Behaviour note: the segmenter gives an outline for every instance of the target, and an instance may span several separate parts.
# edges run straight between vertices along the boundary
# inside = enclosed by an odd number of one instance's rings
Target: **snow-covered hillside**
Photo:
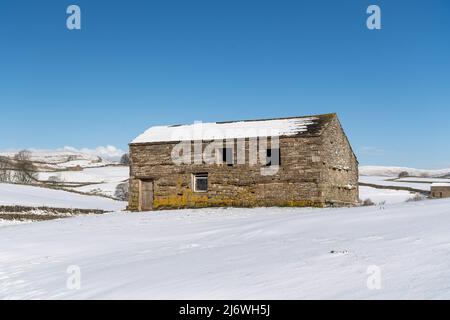
[[[39,180],[44,181],[56,176],[59,180],[63,182],[82,183],[89,183],[112,182],[120,182],[128,179],[129,175],[129,168],[125,166],[106,166],[108,167],[94,168],[88,168],[81,171],[72,171],[50,172],[40,172],[38,176]]]
[[[450,289],[447,281],[450,277],[450,236],[448,229],[450,222],[450,200],[435,200],[387,206],[386,211],[373,207],[334,209],[213,209],[170,211],[134,214],[124,213],[99,216],[86,216],[31,224],[3,226],[0,233],[1,268],[0,273],[0,298],[91,299],[121,298],[130,299],[334,299],[354,298],[359,299],[450,299]],[[72,291],[66,287],[69,266],[79,267],[81,272],[81,289]],[[367,283],[373,269],[380,271],[381,290],[369,290]]]
[[[359,181],[360,183],[371,184],[380,186],[401,187],[405,187],[423,191],[430,191],[431,183],[418,182],[402,181],[396,181],[398,180],[393,181],[384,176],[360,176]]]
[[[106,167],[94,168],[87,168],[80,171],[43,172],[40,172],[38,176],[39,180],[43,181],[47,181],[56,179],[63,186],[66,184],[65,188],[71,190],[92,194],[99,194],[114,197],[115,192],[117,185],[127,181],[129,176],[129,167],[125,166],[104,166]],[[84,184],[80,186],[73,187],[73,184]]]
[[[112,146],[105,147],[100,147],[96,149],[83,149],[79,150],[71,147],[67,147],[55,150],[46,150],[30,149],[30,159],[38,169],[44,169],[63,170],[77,167],[84,168],[100,167],[116,163],[124,152]],[[17,149],[13,151],[6,151],[0,152],[0,157],[14,158],[18,151]]]
[[[66,190],[114,198],[117,186],[121,183],[127,182],[129,175],[129,167],[120,165],[116,162],[124,152],[112,146],[110,146],[93,149],[77,149],[69,147],[55,150],[37,150],[33,149],[29,150],[29,159],[34,164],[35,179],[34,183],[49,187],[57,187]],[[22,182],[15,179],[16,172],[14,166],[14,158],[18,151],[11,151],[7,152],[0,152],[0,157],[7,158],[10,173],[5,177],[10,177],[0,182]]]
[[[93,209],[99,209],[107,211],[116,211],[126,209],[126,202],[117,201],[109,199],[103,197],[83,195],[69,192],[38,187],[0,183],[0,205],[15,205],[37,207],[42,206],[60,208]]]
[[[400,192],[406,192],[395,189],[406,189],[410,191],[430,193],[432,183],[450,183],[450,169],[434,170],[427,170],[398,167],[365,166],[360,167],[360,168],[360,175],[359,182],[365,186],[364,188],[371,187],[389,188],[393,191]],[[407,174],[407,176],[399,178],[400,173]],[[363,188],[361,198],[364,199],[363,193],[368,190]],[[381,191],[377,191],[379,194],[374,197],[380,196]]]
[[[418,177],[431,177],[433,178],[450,177],[450,169],[430,170],[409,168],[407,167],[399,167],[377,166],[360,166],[359,171],[360,175],[365,176],[377,176],[394,177],[398,177],[401,172],[407,172],[409,176]]]

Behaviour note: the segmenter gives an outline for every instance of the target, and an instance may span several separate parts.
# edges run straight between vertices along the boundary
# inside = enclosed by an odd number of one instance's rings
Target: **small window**
[[[223,163],[225,163],[229,166],[233,166],[234,163],[233,150],[232,148],[223,148],[222,151],[222,159]]]
[[[195,192],[207,192],[208,190],[208,174],[206,173],[202,173],[198,174],[193,174],[193,188]]]
[[[281,158],[280,149],[278,148],[276,149],[267,149],[266,158],[266,166],[277,166],[281,165]]]

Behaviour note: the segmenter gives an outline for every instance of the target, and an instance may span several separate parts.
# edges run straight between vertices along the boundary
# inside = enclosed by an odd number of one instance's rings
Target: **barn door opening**
[[[154,190],[153,185],[154,185],[153,181],[145,181],[141,180],[140,183],[140,206],[139,210],[142,211],[149,211],[153,210],[153,199],[154,197],[153,192]]]

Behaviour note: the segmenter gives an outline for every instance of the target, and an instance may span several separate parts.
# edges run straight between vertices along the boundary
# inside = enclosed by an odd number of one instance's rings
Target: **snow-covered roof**
[[[434,183],[433,182],[432,187],[450,187],[450,183]]]
[[[132,144],[162,142],[170,142],[200,140],[208,141],[212,140],[235,139],[243,138],[293,136],[301,134],[319,134],[324,123],[335,117],[335,114],[322,115],[301,117],[260,120],[251,120],[228,122],[219,122],[205,123],[197,122],[193,124],[185,125],[161,126],[155,126],[150,128],[131,142]]]

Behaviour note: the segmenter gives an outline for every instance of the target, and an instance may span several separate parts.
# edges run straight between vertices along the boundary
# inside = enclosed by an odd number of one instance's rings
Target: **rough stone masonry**
[[[191,137],[184,137],[178,134],[183,130],[188,133],[196,125],[157,127],[153,127],[130,143],[130,184],[129,211],[143,211],[165,209],[214,207],[245,207],[278,206],[298,207],[309,206],[321,207],[332,206],[355,206],[359,200],[358,177],[358,161],[336,114],[326,114],[305,117],[213,123],[205,124],[206,128],[215,130],[213,134],[204,134],[200,145],[203,152],[213,140],[219,142],[214,150],[219,161],[212,164],[195,161],[194,142]],[[256,134],[254,130],[247,136],[236,133],[236,138],[240,138],[243,143],[238,148],[238,142],[229,142],[237,128],[247,128],[256,130],[276,128],[275,133],[278,142],[275,151],[272,147],[274,136],[267,138],[266,150],[261,150],[261,144],[257,145],[259,154],[277,154],[279,161],[277,169],[273,175],[262,175],[260,170],[272,164],[262,161],[256,164],[250,162],[251,155],[255,150],[251,142],[264,136]],[[173,149],[183,141],[191,148],[188,162],[180,164],[173,162]],[[245,163],[237,162],[238,150],[245,150]],[[219,135],[227,129],[233,133]]]

